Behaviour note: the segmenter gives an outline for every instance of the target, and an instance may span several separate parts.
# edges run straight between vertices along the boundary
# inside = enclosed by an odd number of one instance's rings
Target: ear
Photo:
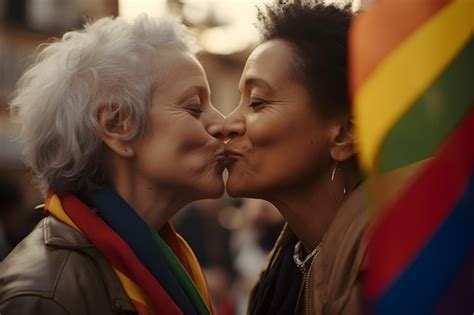
[[[120,109],[116,104],[105,104],[99,108],[97,115],[97,119],[101,130],[100,135],[101,139],[109,149],[118,155],[125,158],[132,158],[134,155],[134,150],[127,137],[132,126],[132,122],[129,114]]]
[[[339,162],[343,162],[355,155],[355,145],[356,141],[354,133],[354,124],[350,117],[346,117],[336,122],[338,123],[334,126],[333,133],[331,140],[332,145],[330,151],[331,156],[334,160]]]

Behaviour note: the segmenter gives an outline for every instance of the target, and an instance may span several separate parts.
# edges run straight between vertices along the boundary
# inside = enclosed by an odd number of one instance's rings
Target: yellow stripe
[[[151,308],[146,300],[145,295],[143,291],[134,281],[129,278],[124,274],[114,267],[113,268],[113,269],[120,281],[128,296],[132,299],[146,306],[151,309]]]
[[[143,291],[135,282],[119,271],[119,270],[112,266],[114,271],[119,279],[128,297],[146,306],[151,312],[152,308],[146,300],[145,295]],[[61,202],[59,198],[56,194],[53,194],[47,199],[45,208],[56,218],[62,222],[75,229],[83,234],[81,230],[74,223],[69,217],[62,207]]]
[[[375,161],[385,136],[393,126],[415,101],[430,85],[435,78],[439,75],[462,48],[473,32],[474,27],[473,22],[474,0],[458,0],[448,5],[423,25],[382,62],[356,93],[354,100],[354,113],[357,124],[357,135],[360,141],[360,160],[363,167],[370,172],[375,166]]]
[[[48,200],[45,208],[55,217],[62,222],[75,229],[81,233],[83,234],[82,232],[74,223],[68,216],[65,212],[61,204],[61,202],[59,198],[56,194],[53,194]]]
[[[177,233],[178,240],[181,244],[192,274],[190,275],[194,283],[201,294],[204,298],[208,306],[212,313],[214,313],[212,309],[212,305],[208,291],[207,284],[203,273],[198,261],[191,248],[185,240]]]

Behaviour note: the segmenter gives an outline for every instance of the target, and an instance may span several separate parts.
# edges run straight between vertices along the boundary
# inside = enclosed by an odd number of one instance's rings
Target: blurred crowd
[[[263,200],[251,199],[233,199],[224,197],[216,200],[205,200],[196,202],[179,213],[175,220],[176,229],[189,243],[205,271],[208,283],[218,314],[246,314],[248,296],[252,288],[283,225],[283,218],[273,205]]]
[[[3,260],[8,254],[25,236],[29,234],[36,224],[44,215],[40,211],[34,211],[33,209],[29,209],[25,203],[22,191],[18,184],[14,180],[3,177],[0,177],[0,204],[2,205],[0,208],[0,260]]]

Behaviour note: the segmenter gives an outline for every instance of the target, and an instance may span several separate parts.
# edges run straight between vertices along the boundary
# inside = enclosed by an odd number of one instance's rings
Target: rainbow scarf
[[[212,307],[204,276],[197,260],[188,244],[176,233],[170,224],[166,224],[159,234],[150,228],[125,201],[110,189],[105,188],[80,199],[87,201],[88,206],[75,196],[67,193],[59,195],[49,192],[45,205],[45,210],[62,222],[82,233],[105,257],[111,264],[125,291],[134,305],[139,314],[213,314]]]
[[[359,15],[352,24],[350,34],[350,80],[354,114],[360,143],[359,150],[362,167],[371,175],[371,208],[373,218],[368,237],[365,295],[371,313],[383,315],[388,314],[424,315],[433,314],[471,314],[474,309],[474,61],[474,0],[377,0],[366,12]]]

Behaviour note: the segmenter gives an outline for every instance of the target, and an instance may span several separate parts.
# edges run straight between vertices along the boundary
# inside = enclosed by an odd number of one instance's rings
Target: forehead
[[[294,69],[294,50],[291,45],[291,44],[284,40],[278,39],[274,39],[261,44],[252,52],[247,61],[244,69],[242,79],[244,80],[249,77],[255,77],[262,78],[271,83],[275,83],[289,80],[294,76],[292,76]]]
[[[160,51],[155,58],[154,63],[155,68],[158,74],[158,80],[159,78],[158,86],[164,89],[181,89],[187,86],[197,85],[206,87],[208,86],[207,79],[204,69],[195,56],[190,53],[171,49],[169,50]]]

